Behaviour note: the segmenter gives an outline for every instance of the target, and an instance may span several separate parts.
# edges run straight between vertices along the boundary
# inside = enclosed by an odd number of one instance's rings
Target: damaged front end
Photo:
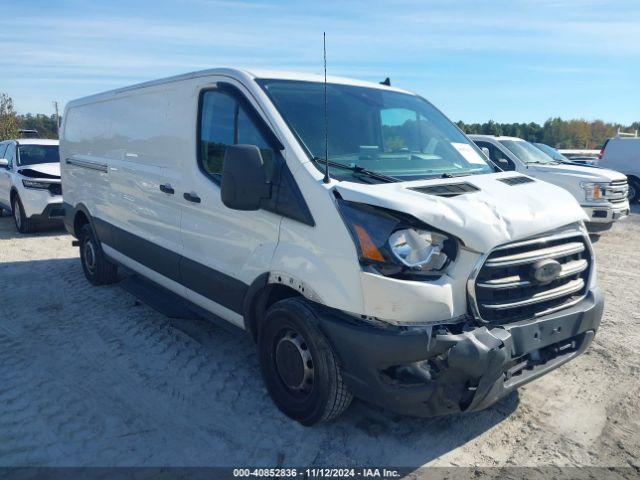
[[[578,303],[558,313],[498,326],[480,325],[470,317],[463,323],[430,327],[414,328],[375,325],[364,319],[359,321],[333,310],[321,312],[321,327],[333,345],[342,363],[344,381],[354,395],[400,413],[418,416],[433,416],[451,413],[480,410],[487,407],[522,385],[544,374],[577,356],[590,344],[599,325],[603,306],[602,295],[594,288]]]

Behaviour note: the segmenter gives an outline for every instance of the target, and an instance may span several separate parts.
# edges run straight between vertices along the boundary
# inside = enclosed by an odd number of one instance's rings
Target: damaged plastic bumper
[[[42,222],[62,222],[65,212],[64,207],[62,202],[51,202],[43,209],[41,213],[35,214],[30,217],[33,219]]]
[[[593,289],[580,303],[563,311],[542,317],[498,326],[488,325],[453,333],[453,327],[448,329],[438,327],[422,329],[380,328],[361,322],[349,320],[334,311],[322,314],[321,327],[330,340],[342,363],[344,380],[354,395],[400,413],[418,416],[433,416],[486,408],[514,390],[570,360],[584,351],[591,342],[600,323],[603,307],[603,299],[598,289]]]

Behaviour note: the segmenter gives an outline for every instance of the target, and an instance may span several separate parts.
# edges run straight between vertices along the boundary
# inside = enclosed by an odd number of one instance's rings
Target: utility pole
[[[56,132],[59,139],[60,120],[59,114],[58,101],[53,101],[53,103],[55,110],[56,120],[57,130]]]

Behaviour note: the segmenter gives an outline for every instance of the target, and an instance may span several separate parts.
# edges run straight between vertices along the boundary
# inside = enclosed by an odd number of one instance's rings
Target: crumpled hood
[[[619,172],[613,170],[573,165],[561,164],[563,165],[528,165],[527,173],[534,177],[536,173],[547,174],[562,174],[572,176],[581,181],[606,182],[626,179],[625,175]]]
[[[343,181],[335,188],[345,200],[364,203],[407,213],[433,226],[458,237],[468,248],[484,253],[499,245],[547,232],[588,218],[570,192],[540,180],[511,186],[498,180],[502,178],[523,176],[512,172],[502,172],[493,174],[479,175],[449,179],[439,179],[369,185]],[[420,186],[469,183],[480,190],[448,198],[426,194],[410,189]]]
[[[19,168],[20,174],[24,170],[30,170],[41,173],[47,175],[60,177],[60,163],[43,163],[41,164],[37,164],[24,166]]]

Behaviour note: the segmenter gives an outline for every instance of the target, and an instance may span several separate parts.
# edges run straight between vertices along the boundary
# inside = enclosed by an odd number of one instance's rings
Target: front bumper
[[[586,223],[587,227],[591,231],[609,227],[616,221],[629,215],[630,209],[628,201],[616,203],[617,204],[591,205],[583,205],[582,208],[589,219]]]
[[[32,189],[21,187],[18,192],[21,201],[24,209],[26,217],[34,217],[40,219],[49,219],[48,213],[53,210],[58,209],[62,209],[62,205],[63,199],[62,195],[53,195],[47,190]],[[53,215],[56,216],[62,216],[58,215]]]
[[[542,317],[499,326],[488,325],[456,333],[427,328],[420,330],[397,327],[379,328],[332,311],[321,312],[319,325],[332,344],[342,364],[344,380],[352,393],[356,396],[399,413],[417,416],[433,416],[486,408],[514,390],[570,360],[584,351],[591,342],[599,326],[603,308],[603,298],[598,289],[594,289],[579,303],[571,308]]]
[[[65,214],[64,206],[62,201],[48,203],[47,205],[41,213],[31,215],[32,219],[43,222],[62,222]]]

